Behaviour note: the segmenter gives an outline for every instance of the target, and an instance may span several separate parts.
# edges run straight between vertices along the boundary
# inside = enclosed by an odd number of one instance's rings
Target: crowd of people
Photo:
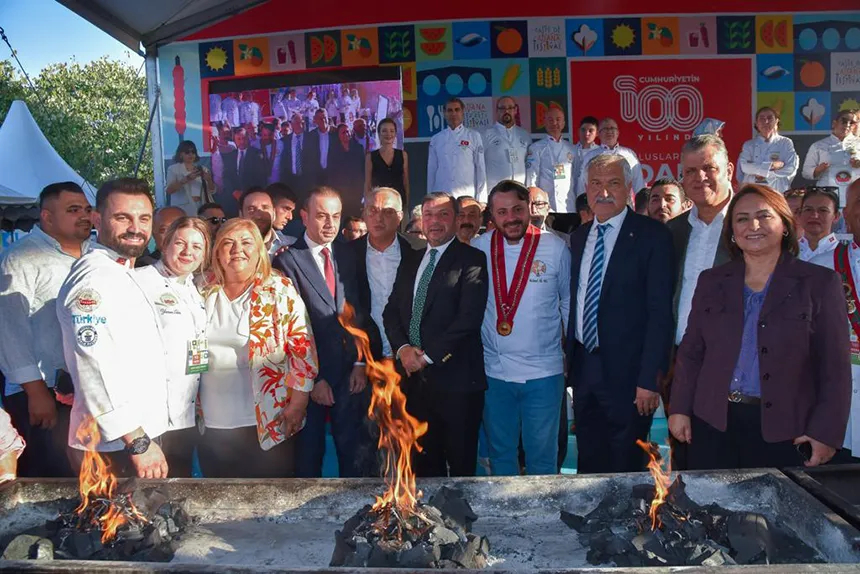
[[[281,180],[245,186],[236,197],[236,217],[216,201],[155,208],[147,182],[125,177],[103,183],[92,208],[75,182],[49,184],[40,195],[40,225],[0,258],[0,369],[5,377],[3,404],[18,434],[0,432],[22,476],[72,476],[78,472],[86,445],[77,432],[93,417],[101,434],[97,448],[120,476],[191,476],[194,456],[207,477],[321,477],[329,422],[341,477],[379,476],[378,430],[368,414],[373,382],[342,317],[351,306],[355,325],[367,334],[374,361],[391,361],[400,374],[409,412],[429,425],[413,463],[418,476],[475,475],[481,434],[486,437],[489,471],[496,475],[557,473],[567,449],[567,388],[571,389],[579,473],[625,472],[645,469],[646,457],[635,441],[646,439],[661,402],[669,418],[675,469],[709,469],[856,462],[860,442],[860,284],[860,187],[856,112],[837,113],[830,138],[813,147],[805,161],[819,185],[795,190],[790,183],[800,164],[789,140],[778,135],[777,112],[765,107],[756,114],[757,137],[746,144],[735,167],[719,134],[694,135],[682,145],[680,180],[662,179],[645,188],[634,151],[619,146],[615,121],[584,118],[576,147],[561,138],[565,116],[552,109],[547,115],[548,137],[534,144],[511,123],[512,102],[500,99],[497,125],[484,137],[462,126],[462,102],[454,98],[445,106],[449,129],[431,140],[427,192],[409,218],[404,217],[406,178],[383,169],[408,160],[388,141],[379,157],[364,158],[376,175],[360,179],[359,216],[349,215],[347,196],[334,186],[307,181],[301,189]],[[179,146],[177,167],[194,174],[196,149]],[[171,192],[196,181],[206,190],[206,173],[199,173]]]

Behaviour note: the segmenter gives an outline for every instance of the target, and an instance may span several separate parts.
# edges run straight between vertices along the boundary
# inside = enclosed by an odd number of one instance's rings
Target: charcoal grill
[[[172,498],[186,498],[189,512],[201,518],[198,529],[183,539],[171,564],[70,561],[36,562],[0,562],[0,571],[37,572],[210,572],[232,574],[241,572],[336,571],[327,567],[334,545],[334,533],[350,516],[384,490],[381,481],[361,479],[259,480],[174,479],[166,481]],[[472,530],[491,539],[492,571],[571,572],[594,571],[586,562],[586,551],[578,536],[558,519],[562,508],[581,515],[590,512],[609,493],[652,481],[647,473],[630,474],[523,477],[487,477],[452,480],[419,480],[419,487],[428,499],[442,484],[461,488],[479,517]],[[860,572],[860,554],[853,544],[860,539],[860,532],[779,471],[767,470],[685,473],[689,495],[699,502],[715,502],[728,509],[759,512],[788,528],[812,546],[828,564],[745,567],[743,572]],[[76,480],[20,479],[0,489],[0,543],[6,544],[14,535],[54,517],[63,499],[77,496]],[[744,481],[755,478],[766,481],[751,488]],[[639,572],[647,569],[613,569],[613,572]],[[688,568],[684,572],[706,571]]]
[[[788,469],[784,469],[785,473],[801,486],[856,528],[860,530],[860,464],[812,467],[808,468],[803,467]]]

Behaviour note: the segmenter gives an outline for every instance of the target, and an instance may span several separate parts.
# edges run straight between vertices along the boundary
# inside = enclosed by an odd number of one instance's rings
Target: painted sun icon
[[[207,52],[205,57],[207,66],[214,71],[219,71],[224,69],[227,64],[227,53],[222,47],[214,47]]]
[[[635,32],[628,24],[622,24],[613,29],[612,34],[612,41],[615,46],[621,49],[626,49],[631,47],[635,41]]]

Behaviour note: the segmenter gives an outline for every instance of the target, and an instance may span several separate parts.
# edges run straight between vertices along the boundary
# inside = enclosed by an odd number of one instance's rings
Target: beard
[[[518,241],[523,238],[528,228],[528,221],[517,221],[515,222],[509,222],[498,228],[506,239],[512,241]]]
[[[120,256],[131,259],[139,257],[146,252],[148,243],[150,238],[146,234],[140,233],[124,233],[120,235],[111,235],[107,234],[100,236],[102,243],[116,252]],[[139,245],[135,245],[124,242],[132,239],[141,239],[143,242]]]

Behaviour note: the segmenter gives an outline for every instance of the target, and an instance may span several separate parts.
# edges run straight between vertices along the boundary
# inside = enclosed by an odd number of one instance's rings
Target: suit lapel
[[[327,304],[337,312],[336,302],[332,297],[325,282],[325,280],[315,262],[309,247],[301,237],[298,242],[291,247],[287,252],[292,254],[296,261],[298,268],[305,276],[313,287]]]
[[[626,254],[633,248],[637,239],[638,226],[635,215],[628,207],[628,211],[623,222],[608,261],[605,274],[602,281],[600,302],[602,304],[608,292],[609,286],[613,283],[613,279],[615,275],[621,272],[624,267],[625,263],[630,261]]]
[[[333,266],[335,278],[335,293],[336,309],[339,313],[344,308],[345,296],[345,289],[342,276],[340,270],[338,259],[339,259],[338,255],[345,246],[342,244],[338,246],[336,241],[331,244],[331,258]]]
[[[457,259],[457,252],[461,247],[459,240],[455,237],[451,244],[447,248],[437,262],[428,288],[422,315],[422,319],[426,316],[436,295],[444,284],[447,273]]]
[[[764,318],[777,309],[789,298],[797,286],[798,278],[791,273],[792,262],[787,260],[785,255],[783,255],[774,270],[766,296],[762,306],[760,317]]]

